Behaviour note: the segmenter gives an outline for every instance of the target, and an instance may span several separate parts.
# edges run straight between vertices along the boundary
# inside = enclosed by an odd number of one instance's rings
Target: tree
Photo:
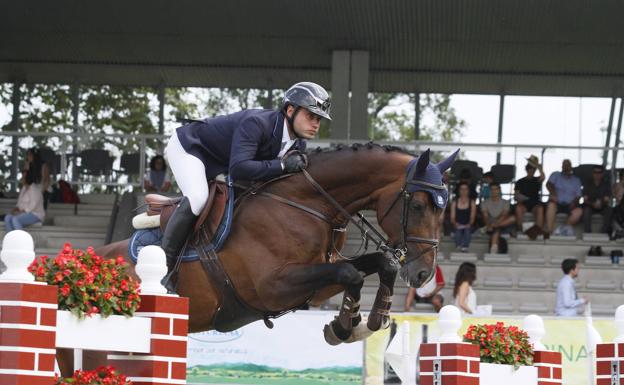
[[[415,94],[389,93],[369,93],[369,124],[370,136],[375,140],[409,141],[414,140],[415,114]],[[421,113],[420,126],[420,140],[431,140],[450,141],[458,139],[466,125],[465,121],[457,116],[455,109],[451,105],[451,96],[442,94],[425,94],[420,97],[420,109]]]

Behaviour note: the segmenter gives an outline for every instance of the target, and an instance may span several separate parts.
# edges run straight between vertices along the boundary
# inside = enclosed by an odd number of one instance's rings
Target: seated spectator
[[[420,303],[429,303],[433,305],[435,312],[439,312],[442,306],[443,306],[444,298],[440,292],[445,286],[445,280],[442,271],[438,265],[436,265],[434,277],[430,283],[432,287],[430,289],[428,284],[421,288],[416,288],[410,287],[407,294],[404,309],[405,312],[410,311],[413,302]]]
[[[491,172],[486,172],[483,176],[482,184],[480,190],[479,199],[480,197],[480,202],[482,202],[487,199],[489,199],[491,194],[490,191],[490,187],[494,180],[493,173]]]
[[[42,162],[39,153],[36,149],[32,148],[27,151],[26,158],[26,163],[23,169],[20,182],[22,186],[19,194],[16,207],[12,209],[10,213],[6,214],[4,218],[6,232],[14,230],[19,230],[30,225],[43,221],[45,216],[42,182]]]
[[[616,202],[616,206],[619,206],[621,202],[624,195],[624,169],[618,171],[619,178],[618,182],[613,184],[612,191],[614,199],[615,197]]]
[[[579,206],[579,199],[581,195],[581,181],[577,176],[573,175],[572,166],[570,160],[566,159],[562,163],[562,171],[553,173],[549,178],[546,186],[550,194],[547,210],[546,218],[547,224],[546,232],[555,234],[572,235],[574,234],[572,226],[580,221],[582,214],[582,210]],[[566,226],[563,228],[554,229],[555,218],[557,213],[563,213],[568,215],[566,222]]]
[[[576,259],[565,259],[561,264],[564,275],[559,282],[557,288],[557,297],[555,311],[556,316],[577,316],[577,308],[582,305],[587,303],[588,299],[578,298],[574,284],[574,279],[578,277],[580,268]]]
[[[510,233],[514,230],[515,216],[510,211],[510,205],[509,201],[501,198],[501,188],[499,183],[492,183],[490,187],[491,198],[482,202],[481,206],[485,227],[488,234],[490,234],[490,253],[498,253],[500,236],[503,233]]]
[[[610,223],[612,215],[611,200],[611,189],[604,178],[604,167],[596,165],[592,170],[592,181],[583,185],[583,196],[584,200],[583,209],[584,232],[588,233],[592,232],[591,225],[591,218],[594,213],[600,213],[602,217],[601,233],[610,233]]]
[[[171,183],[167,169],[167,166],[164,157],[160,155],[156,155],[150,160],[149,169],[144,178],[144,187],[146,192],[159,193],[164,193],[169,191],[171,187]]]
[[[474,200],[469,198],[469,185],[465,182],[460,182],[458,186],[459,195],[452,201],[450,211],[451,224],[454,230],[456,248],[463,252],[467,252],[469,247],[472,232],[472,228],[475,223],[476,217],[476,204]]]
[[[459,184],[463,182],[468,184],[469,188],[469,195],[470,199],[476,200],[478,196],[476,189],[476,184],[473,182],[471,173],[469,169],[462,169],[459,174],[459,179],[455,188],[454,192],[455,196],[459,196],[458,191]]]
[[[525,168],[527,175],[516,182],[514,190],[514,196],[517,203],[515,211],[517,230],[523,231],[522,225],[523,221],[523,217],[526,212],[531,212],[535,218],[535,225],[540,233],[544,224],[544,210],[540,196],[542,184],[545,178],[542,166],[539,162],[537,156],[531,155],[527,160]],[[535,176],[536,170],[539,170],[539,176]]]
[[[470,262],[463,262],[460,266],[456,274],[454,290],[453,291],[453,295],[455,299],[455,305],[460,309],[462,313],[472,314],[476,311],[477,305],[477,299],[476,294],[472,288],[473,283],[476,279],[476,265]]]

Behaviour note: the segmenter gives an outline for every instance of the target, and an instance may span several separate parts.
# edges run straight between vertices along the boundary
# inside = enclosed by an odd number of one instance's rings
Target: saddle
[[[194,238],[203,229],[208,239],[211,239],[215,234],[220,224],[225,212],[226,205],[228,198],[228,189],[226,183],[219,181],[209,181],[209,197],[194,227]],[[171,198],[157,194],[148,194],[145,198],[147,209],[146,215],[149,217],[160,215],[159,223],[161,231],[164,231],[170,218],[174,211],[178,202],[183,198],[179,197]]]

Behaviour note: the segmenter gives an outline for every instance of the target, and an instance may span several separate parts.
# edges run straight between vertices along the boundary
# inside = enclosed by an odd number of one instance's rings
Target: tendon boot
[[[162,282],[169,291],[175,293],[175,287],[172,278],[175,272],[175,266],[177,261],[188,238],[191,234],[197,218],[194,214],[191,209],[190,203],[187,197],[183,197],[177,206],[170,218],[165,229],[162,240],[162,248],[165,252],[168,272]]]

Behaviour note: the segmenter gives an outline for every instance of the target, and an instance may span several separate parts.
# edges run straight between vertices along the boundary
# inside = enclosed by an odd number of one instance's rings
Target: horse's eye
[[[423,204],[420,202],[416,202],[418,201],[414,202],[411,205],[412,210],[417,211],[422,211],[424,208]]]

